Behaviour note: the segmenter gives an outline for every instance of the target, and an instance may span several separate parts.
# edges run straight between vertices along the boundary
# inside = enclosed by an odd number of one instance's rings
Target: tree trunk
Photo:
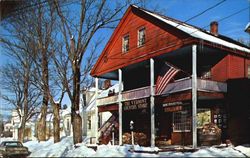
[[[26,120],[28,113],[28,103],[29,89],[28,91],[29,85],[29,66],[27,65],[26,64],[24,68],[25,70],[24,80],[23,91],[24,100],[23,105],[23,110],[21,110],[21,125],[19,129],[18,130],[18,140],[22,142],[24,141],[24,134],[25,130]]]
[[[21,120],[21,125],[18,129],[18,140],[23,143],[24,141],[25,127],[25,120],[23,117]]]
[[[49,93],[49,88],[48,71],[48,61],[47,54],[44,48],[40,48],[42,49],[42,74],[43,92],[43,103],[41,112],[41,116],[38,125],[38,140],[41,141],[45,141],[46,139],[46,120],[47,110],[49,99],[48,95]]]
[[[59,110],[60,104],[58,104],[54,103],[53,106],[53,115],[54,113],[53,122],[53,131],[54,139],[54,143],[60,142],[60,119]]]
[[[37,136],[39,141],[45,141],[46,139],[46,120],[47,110],[48,102],[46,105],[46,99],[43,99],[43,104],[42,106],[40,118],[37,124]]]
[[[73,138],[74,144],[81,143],[82,141],[82,121],[79,110],[79,106],[80,92],[80,65],[77,65],[77,62],[73,67],[73,74],[74,72],[73,79],[73,96],[72,109],[71,114],[72,118],[73,132]]]

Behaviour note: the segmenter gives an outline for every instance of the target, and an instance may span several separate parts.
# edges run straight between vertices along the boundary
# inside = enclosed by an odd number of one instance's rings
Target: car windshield
[[[19,142],[5,142],[5,146],[10,147],[22,147],[22,144]]]

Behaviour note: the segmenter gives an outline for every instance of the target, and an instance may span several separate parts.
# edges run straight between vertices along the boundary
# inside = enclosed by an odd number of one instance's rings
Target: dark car
[[[27,157],[31,153],[28,149],[27,147],[23,146],[23,144],[21,142],[17,141],[3,141],[0,145],[0,157],[6,158],[11,157]]]

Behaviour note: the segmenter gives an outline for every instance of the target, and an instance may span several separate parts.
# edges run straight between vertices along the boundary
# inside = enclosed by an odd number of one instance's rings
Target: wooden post
[[[197,148],[197,116],[196,118],[197,110],[197,45],[193,45],[192,48],[192,129],[193,143],[193,147],[194,149]]]
[[[154,86],[153,88],[154,84],[154,59],[151,58],[150,61],[150,108],[151,116],[150,114],[151,118],[151,147],[155,147],[155,116],[154,109],[155,111],[154,107],[155,109],[154,104],[154,94],[155,96],[154,90]]]
[[[96,99],[95,110],[95,131],[94,129],[95,133],[95,137],[96,139],[95,144],[99,143],[98,142],[98,109],[97,105],[98,93],[98,79],[96,76],[95,81],[95,95]]]
[[[122,99],[122,93],[121,95],[122,89],[122,85],[123,87],[122,82],[122,70],[120,69],[118,70],[119,84],[119,90],[118,97],[119,113],[119,145],[122,145],[122,101],[121,103]]]

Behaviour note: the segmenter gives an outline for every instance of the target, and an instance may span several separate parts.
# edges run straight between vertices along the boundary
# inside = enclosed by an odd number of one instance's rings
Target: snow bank
[[[250,157],[250,144],[246,144],[246,145],[241,146],[243,145],[241,145],[234,148],[236,150],[242,153],[246,156]]]
[[[66,137],[62,139],[61,142],[55,143],[54,145],[53,140],[54,139],[47,140],[49,141],[43,141],[39,143],[38,141],[31,141],[23,144],[26,146],[27,146],[32,153],[31,153],[30,157],[61,157],[66,156],[67,151],[71,150],[74,148],[72,139],[74,138],[70,137]]]
[[[86,147],[85,145],[81,144],[80,147],[76,148],[74,148],[71,150],[69,150],[65,156],[68,157],[80,157],[78,156],[83,157],[89,157],[94,154],[95,154],[95,151],[92,149]]]
[[[107,145],[99,145],[96,152],[90,148],[86,147],[86,143],[77,144],[78,147],[75,148],[73,144],[73,137],[65,137],[58,143],[53,144],[53,139],[46,141],[42,142],[34,141],[30,141],[23,144],[28,147],[31,152],[31,157],[243,157],[250,156],[250,146],[245,145],[234,147],[232,146],[223,148],[207,147],[201,147],[198,151],[194,152],[178,152],[174,151],[164,152],[160,152],[157,154],[130,152],[129,149],[131,149],[131,145],[127,145],[121,146],[116,145],[114,146],[109,144]],[[157,148],[143,147],[135,144],[134,149],[137,151],[143,151],[148,152],[161,150]]]

